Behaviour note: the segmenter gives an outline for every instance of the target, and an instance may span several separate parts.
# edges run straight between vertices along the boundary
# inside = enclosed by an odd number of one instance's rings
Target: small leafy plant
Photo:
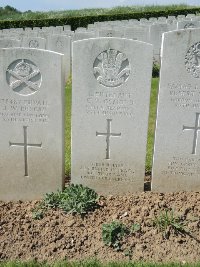
[[[172,231],[176,234],[182,234],[186,233],[185,225],[184,224],[181,220],[181,218],[175,215],[173,210],[169,210],[167,209],[163,211],[157,216],[153,219],[153,224],[159,231],[163,233],[164,238],[168,239],[170,234]]]
[[[98,195],[94,190],[79,184],[80,185],[76,185],[72,184],[70,186],[66,188],[63,192],[59,191],[55,193],[50,193],[46,194],[44,198],[35,209],[32,210],[32,217],[35,219],[42,219],[47,209],[52,208],[59,208],[63,210],[64,212],[69,213],[73,213],[84,214],[88,212],[89,211],[93,210],[97,207]]]
[[[112,221],[111,223],[105,224],[102,225],[102,236],[104,244],[113,248],[117,250],[117,251],[121,249],[121,239],[127,234],[128,230],[126,226],[120,222],[116,221]]]
[[[131,230],[130,229],[131,233],[135,233],[140,231],[141,229],[141,227],[139,223],[134,223],[133,225],[132,223]]]
[[[73,185],[73,184],[68,187],[61,193],[61,197],[59,205],[59,207],[67,213],[76,213],[83,214],[95,209],[97,207],[98,195],[94,190],[89,188],[82,185]]]

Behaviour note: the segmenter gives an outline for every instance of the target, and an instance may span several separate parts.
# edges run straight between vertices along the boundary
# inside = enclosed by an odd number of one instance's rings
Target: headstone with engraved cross
[[[189,191],[193,190],[200,191],[200,37],[199,39],[200,29],[189,29],[165,33],[163,38],[161,75],[157,116],[157,125],[154,151],[153,172],[153,181],[152,189],[155,191],[176,191],[185,190]]]
[[[45,193],[55,191],[62,189],[64,176],[63,168],[64,164],[64,155],[63,151],[64,143],[63,133],[64,129],[63,120],[63,103],[64,81],[62,68],[63,60],[62,54],[42,50],[23,48],[15,48],[13,49],[4,49],[0,50],[0,81],[1,85],[0,92],[0,174],[0,200],[8,201],[11,200],[29,200],[41,198]]]
[[[145,159],[146,153],[146,145],[150,90],[151,84],[152,58],[152,45],[137,41],[112,37],[104,37],[74,42],[73,47],[73,58],[72,77],[73,77],[72,104],[72,182],[83,184],[93,188],[102,194],[122,194],[127,192],[142,191],[144,187]]]

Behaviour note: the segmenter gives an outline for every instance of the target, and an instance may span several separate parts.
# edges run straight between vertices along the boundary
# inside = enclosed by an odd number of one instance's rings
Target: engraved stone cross
[[[38,144],[34,144],[28,143],[28,141],[27,130],[28,126],[23,126],[24,134],[24,143],[17,143],[9,142],[10,147],[11,146],[15,146],[24,147],[24,157],[25,173],[25,177],[26,177],[30,176],[28,174],[28,148],[31,147],[41,148],[42,147],[42,143]]]
[[[195,126],[193,127],[187,126],[183,126],[183,131],[186,130],[194,130],[194,132],[193,143],[192,154],[196,154],[197,141],[198,137],[198,131],[200,131],[199,119],[200,113],[196,113]]]
[[[106,159],[110,159],[110,138],[113,137],[120,137],[121,135],[121,133],[112,133],[111,130],[111,123],[112,119],[107,119],[107,131],[106,133],[96,132],[96,136],[106,136],[106,141],[107,145],[106,152]]]

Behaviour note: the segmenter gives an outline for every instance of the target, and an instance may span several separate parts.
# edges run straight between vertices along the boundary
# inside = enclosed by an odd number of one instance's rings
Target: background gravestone
[[[150,34],[150,26],[148,25],[136,25],[134,26],[125,28],[124,37],[129,38],[127,39],[139,40],[137,41],[149,42]]]
[[[151,84],[152,60],[152,45],[137,41],[112,37],[107,39],[106,37],[74,42],[73,47],[73,67],[72,76],[73,76],[72,105],[72,182],[86,185],[93,188],[102,194],[119,194],[127,192],[142,191],[144,187],[145,162],[148,118],[149,106],[149,100]]]
[[[65,82],[66,82],[70,74],[71,68],[71,37],[62,35],[49,35],[47,38],[47,49],[53,51],[61,53],[64,55],[63,58],[63,63],[65,78]]]
[[[44,193],[55,191],[63,188],[64,168],[64,140],[63,136],[64,128],[63,117],[64,81],[62,77],[62,55],[44,50],[17,48],[15,49],[4,49],[0,50],[0,80],[1,84],[0,93],[0,160],[0,200],[26,200],[37,199],[43,196]]]
[[[46,39],[38,37],[23,37],[21,46],[24,47],[39,49],[46,49]]]
[[[189,29],[187,30],[177,31],[166,33],[164,35],[162,51],[163,51],[162,58],[161,73],[158,105],[156,134],[155,141],[153,166],[152,187],[153,190],[162,192],[169,191],[191,190],[200,191],[200,137],[199,133],[200,127],[200,70],[199,66],[200,54],[200,29]]]
[[[21,45],[21,41],[16,39],[8,38],[0,38],[0,48],[7,48],[16,47],[20,47]]]

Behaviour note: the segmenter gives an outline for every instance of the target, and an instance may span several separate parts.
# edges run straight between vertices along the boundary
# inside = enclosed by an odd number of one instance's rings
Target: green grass
[[[42,12],[36,11],[38,12],[33,12],[29,11],[25,12],[5,12],[5,10],[0,11],[0,20],[16,20],[37,19],[47,19],[58,18],[82,16],[97,15],[116,14],[121,13],[125,13],[142,12],[166,10],[166,9],[175,10],[186,8],[190,8],[194,6],[192,6],[187,5],[183,4],[175,5],[163,5],[131,6],[119,6],[112,8],[100,8],[92,9],[72,10],[56,11]]]
[[[96,260],[89,260],[91,261],[75,262],[59,262],[50,264],[44,263],[29,262],[25,263],[19,262],[14,262],[0,263],[0,267],[179,267],[183,266],[183,264],[179,263],[169,263],[165,264],[157,263],[148,263],[122,262],[112,262],[106,263],[104,264]],[[187,262],[185,265],[184,263],[184,267],[200,267],[200,263],[192,264],[188,264]]]
[[[146,173],[150,173],[151,171],[152,165],[153,151],[154,141],[155,123],[156,118],[157,100],[158,89],[159,79],[157,78],[152,78],[152,79],[150,102],[149,122],[148,131],[147,148],[146,161],[146,168],[145,166]]]
[[[72,91],[71,76],[68,80],[66,87],[65,98],[65,137],[65,173],[68,178],[70,176],[71,168],[71,97]]]
[[[158,85],[159,79],[157,78],[153,78],[152,81],[152,85],[150,101],[150,107],[149,122],[148,133],[147,146],[146,167],[146,173],[150,173],[151,172],[152,164],[153,151],[154,137],[155,125],[156,111],[157,101]],[[70,78],[67,83],[66,88],[66,96],[65,94],[66,99],[65,122],[65,170],[66,176],[70,176],[71,164],[71,90],[72,92],[71,78]]]

